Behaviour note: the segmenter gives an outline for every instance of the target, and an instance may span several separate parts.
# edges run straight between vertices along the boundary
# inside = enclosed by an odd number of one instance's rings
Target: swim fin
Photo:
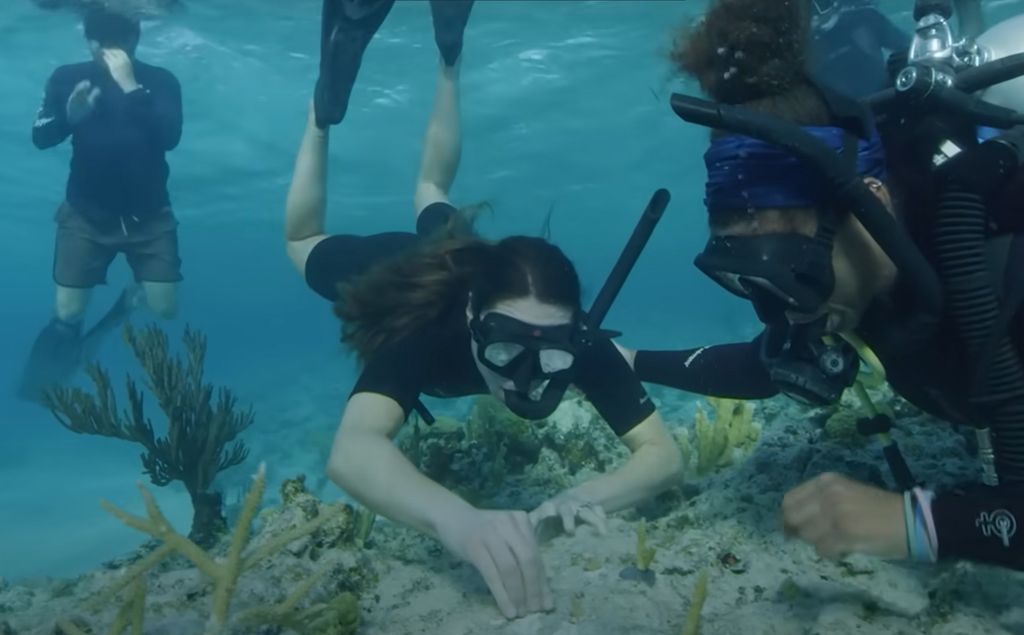
[[[81,322],[71,323],[55,318],[40,332],[32,348],[18,387],[17,396],[27,401],[42,401],[47,390],[65,383],[86,363],[94,358],[100,344],[107,335],[125,323],[136,305],[140,289],[134,284],[125,289],[104,316],[83,337]]]
[[[474,0],[431,0],[431,7],[436,43],[444,61],[447,66],[454,66],[462,52],[464,31],[467,24]]]
[[[346,113],[351,92],[366,48],[390,11],[396,0],[323,0],[321,32],[321,51],[320,70],[314,94],[314,107],[317,126],[322,129],[340,123]]]
[[[18,397],[27,401],[42,401],[46,391],[54,385],[59,384],[72,374],[80,365],[82,345],[82,323],[69,323],[55,317],[40,332],[33,345],[27,362],[23,370],[17,393]]]

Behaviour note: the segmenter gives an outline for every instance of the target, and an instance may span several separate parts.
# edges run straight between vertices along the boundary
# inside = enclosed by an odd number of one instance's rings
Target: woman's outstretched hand
[[[571,535],[575,533],[577,524],[586,524],[592,526],[602,535],[607,534],[607,517],[604,508],[570,491],[566,491],[547,501],[529,513],[529,519],[535,531],[543,524],[550,521],[561,521],[561,527],[564,532]]]
[[[442,543],[450,552],[473,565],[481,574],[505,617],[511,619],[524,616],[530,613],[554,610],[554,601],[545,573],[533,527],[526,512],[511,510],[474,510],[466,515],[451,519],[439,529],[438,536]]]
[[[891,559],[908,558],[907,537],[902,496],[854,481],[838,474],[825,473],[793,489],[785,495],[782,508],[784,530],[787,535],[796,537],[814,546],[819,555],[829,558],[840,558],[848,554],[857,553]]]

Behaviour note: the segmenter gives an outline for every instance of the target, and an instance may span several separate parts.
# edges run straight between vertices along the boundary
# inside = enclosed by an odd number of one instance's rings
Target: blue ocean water
[[[497,212],[481,222],[485,236],[539,232],[551,208],[553,237],[577,263],[591,300],[651,194],[662,186],[674,195],[667,213],[607,321],[632,346],[680,347],[747,338],[757,331],[753,311],[703,278],[690,262],[706,238],[701,157],[706,131],[681,123],[667,106],[672,90],[697,91],[673,77],[666,57],[674,27],[703,12],[707,3],[692,1],[509,1],[478,1],[467,32],[462,74],[464,154],[452,197],[459,203],[489,201]],[[283,202],[317,69],[319,0],[188,0],[186,10],[145,23],[139,59],[172,70],[182,83],[186,121],[182,144],[170,155],[171,192],[180,225],[184,271],[180,319],[164,325],[175,339],[187,323],[209,335],[208,375],[256,407],[257,424],[245,435],[254,453],[226,479],[241,484],[259,461],[319,472],[317,436],[305,430],[332,431],[354,377],[354,365],[337,347],[338,325],[327,305],[308,290],[285,257],[282,234]],[[32,340],[52,312],[53,213],[62,198],[70,147],[37,152],[28,138],[45,80],[56,66],[86,59],[85,43],[74,14],[40,10],[27,0],[4,0],[0,21],[0,252],[0,574],[13,579],[77,573],[132,547],[139,539],[98,507],[100,497],[137,510],[138,449],[127,442],[71,435],[47,412],[9,397]],[[368,50],[345,123],[332,133],[328,228],[335,232],[369,233],[413,228],[412,190],[436,76],[436,57],[427,2],[400,1]],[[129,278],[121,260],[111,269],[110,286],[97,291],[89,316],[95,320]],[[190,507],[183,491],[170,486],[155,492],[174,522],[186,527]],[[118,337],[109,340],[100,358],[118,377],[136,368]],[[1022,1],[991,2],[993,15],[1019,12]],[[909,29],[909,7],[893,1],[890,15]]]

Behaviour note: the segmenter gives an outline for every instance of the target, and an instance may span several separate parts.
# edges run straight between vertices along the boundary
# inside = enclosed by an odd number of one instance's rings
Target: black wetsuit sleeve
[[[611,341],[607,340],[593,344],[577,361],[574,383],[617,435],[623,436],[652,415],[656,409],[652,401],[636,375]]]
[[[665,386],[704,395],[738,399],[762,399],[774,396],[778,393],[759,357],[760,337],[751,342],[719,345],[676,351],[637,351],[634,363],[636,373],[641,381]]]
[[[67,120],[67,102],[74,87],[74,83],[64,69],[59,69],[52,74],[47,83],[42,103],[33,125],[32,136],[33,144],[39,149],[46,149],[60,144],[71,135],[72,129]]]
[[[170,72],[154,68],[146,85],[126,95],[126,110],[131,120],[141,127],[157,147],[164,151],[174,150],[181,138],[183,123],[182,96],[179,82]]]
[[[309,288],[325,299],[333,303],[339,301],[339,281],[343,279],[344,266],[341,240],[335,236],[329,236],[315,245],[308,255],[304,269],[305,280]]]
[[[364,367],[353,389],[351,394],[370,393],[386,396],[398,403],[407,417],[419,399],[426,377],[426,342],[421,338],[413,336],[398,344],[388,345],[377,351]]]
[[[966,559],[1020,570],[1024,570],[1024,530],[1017,522],[1024,519],[1024,486],[994,488],[978,485],[972,487],[937,494],[932,503],[932,511],[938,543],[938,555],[940,559]]]

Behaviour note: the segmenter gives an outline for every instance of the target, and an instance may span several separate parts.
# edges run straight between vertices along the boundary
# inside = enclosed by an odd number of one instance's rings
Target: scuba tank
[[[931,170],[939,193],[932,238],[947,309],[965,345],[971,370],[970,399],[979,438],[984,482],[989,485],[1024,483],[1024,366],[1006,328],[1017,307],[999,299],[1003,280],[993,280],[987,255],[994,224],[991,204],[1010,183],[1019,178],[1024,161],[1024,67],[1023,16],[1014,17],[981,34],[977,39],[955,37],[950,21],[953,15],[953,1],[917,0],[914,16],[918,24],[905,67],[896,76],[895,87],[867,99],[879,120],[895,120],[899,126],[919,126],[925,133],[922,137],[931,156]]]

